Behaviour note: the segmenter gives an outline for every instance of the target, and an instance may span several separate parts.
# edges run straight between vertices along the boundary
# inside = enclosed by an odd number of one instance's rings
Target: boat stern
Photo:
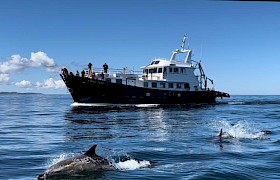
[[[230,97],[230,95],[229,94],[224,92],[216,91],[215,94],[216,97],[220,97],[222,99],[225,97]]]

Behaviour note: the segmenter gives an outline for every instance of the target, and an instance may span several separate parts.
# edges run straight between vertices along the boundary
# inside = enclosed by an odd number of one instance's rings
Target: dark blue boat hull
[[[229,95],[225,93],[220,92],[211,90],[207,91],[186,91],[164,90],[155,89],[139,87],[127,85],[113,83],[101,80],[85,78],[73,76],[67,76],[66,78],[62,77],[67,87],[73,98],[74,102],[83,103],[97,103],[120,104],[178,104],[201,103],[214,103],[217,97],[229,97]]]

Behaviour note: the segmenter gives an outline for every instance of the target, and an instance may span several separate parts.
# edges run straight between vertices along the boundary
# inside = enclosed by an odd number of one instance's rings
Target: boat
[[[105,62],[103,69],[92,68],[92,64],[90,62],[87,68],[83,69],[81,75],[77,72],[75,76],[71,71],[69,74],[67,69],[63,68],[60,75],[72,97],[75,103],[106,104],[178,104],[201,103],[216,103],[216,98],[231,97],[228,93],[217,91],[214,88],[214,81],[206,76],[200,62],[192,60],[192,50],[189,48],[185,49],[186,33],[183,38],[181,48],[173,51],[170,59],[158,58],[152,60],[151,63],[145,66],[141,67],[142,71],[138,72],[127,68],[117,69],[108,68],[108,66]]]

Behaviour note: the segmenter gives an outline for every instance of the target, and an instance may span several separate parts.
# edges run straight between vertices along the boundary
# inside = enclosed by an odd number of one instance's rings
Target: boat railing
[[[130,69],[126,67],[126,68],[119,69],[115,68],[110,68],[106,71],[102,68],[93,68],[90,73],[89,69],[87,68],[84,69],[85,75],[85,77],[91,78],[105,75],[105,77],[109,77],[127,75],[141,76],[142,75],[142,71],[136,71],[132,69]]]

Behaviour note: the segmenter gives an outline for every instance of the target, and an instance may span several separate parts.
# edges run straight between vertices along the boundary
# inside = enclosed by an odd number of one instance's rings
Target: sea
[[[38,175],[43,173],[52,165],[65,159],[84,154],[92,145],[97,144],[96,154],[109,160],[114,166],[116,170],[106,171],[94,171],[84,174],[72,174],[57,179],[255,179],[280,179],[280,96],[233,95],[229,98],[219,99],[213,104],[197,104],[168,106],[150,105],[110,105],[82,104],[74,103],[69,94],[58,95],[40,94],[0,94],[0,179],[37,179]]]

